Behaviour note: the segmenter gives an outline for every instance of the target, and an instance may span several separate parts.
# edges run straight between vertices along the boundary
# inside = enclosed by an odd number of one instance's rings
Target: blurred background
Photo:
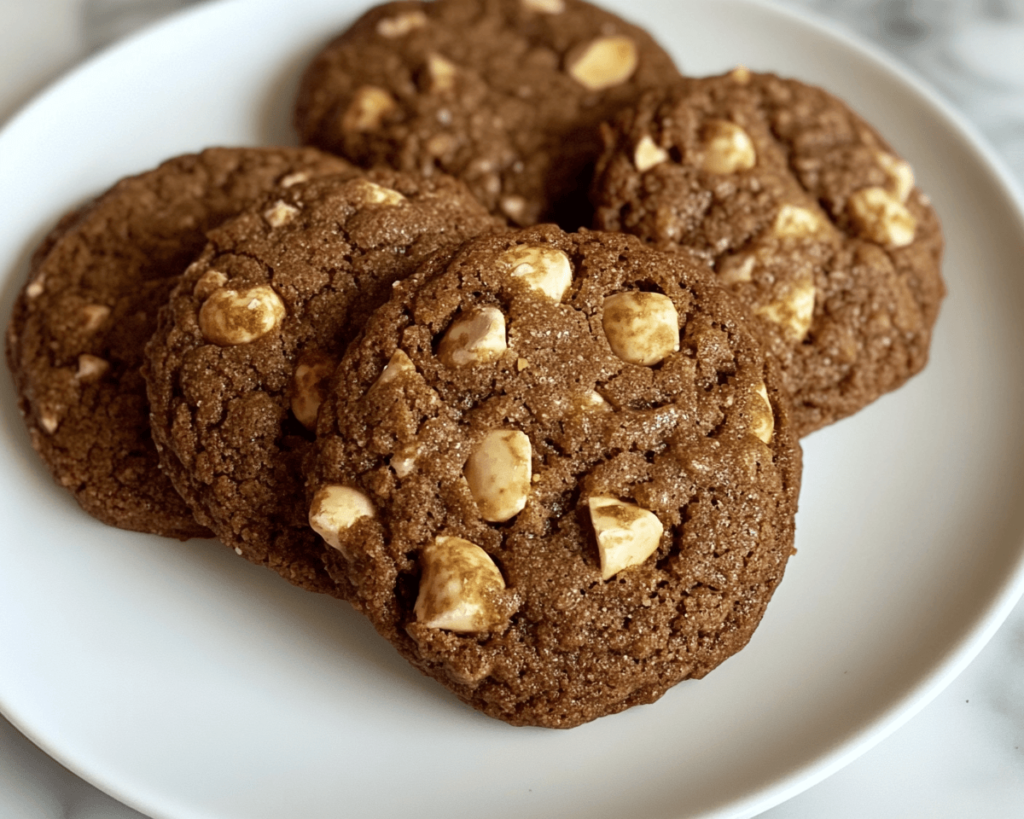
[[[925,710],[874,749],[825,781],[762,815],[766,819],[896,819],[980,817],[998,819],[1024,816],[1024,606],[1022,602],[973,664]],[[775,5],[807,13],[874,43],[934,88],[979,129],[1003,159],[1019,187],[1024,188],[1024,0],[775,0]],[[203,0],[0,0],[0,126],[45,86],[97,50],[165,16]],[[141,815],[106,796],[55,763],[0,716],[0,819],[143,819]]]

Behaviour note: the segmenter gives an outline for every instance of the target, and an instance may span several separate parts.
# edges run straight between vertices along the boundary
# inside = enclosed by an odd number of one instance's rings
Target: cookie
[[[410,662],[474,707],[507,723],[566,728],[658,698],[680,680],[702,677],[747,643],[782,576],[793,546],[801,455],[777,372],[750,330],[745,312],[700,263],[647,248],[634,237],[538,227],[468,242],[451,261],[437,260],[400,286],[348,349],[321,410],[315,459],[309,470],[310,523],[331,546],[325,561],[332,576],[352,586],[351,601]]]
[[[581,0],[439,0],[391,2],[371,9],[316,57],[303,76],[296,104],[295,123],[303,141],[337,153],[365,166],[377,164],[428,174],[440,171],[459,177],[490,210],[521,226],[551,220],[571,228],[591,223],[586,193],[594,163],[602,148],[597,126],[644,91],[679,77],[671,59],[645,31]]]
[[[156,314],[183,270],[205,245],[205,232],[278,184],[310,174],[351,169],[347,162],[311,149],[214,149],[169,160],[151,171],[123,180],[95,200],[66,215],[41,244],[31,261],[29,278],[17,299],[7,331],[7,360],[14,377],[21,410],[35,448],[60,484],[70,490],[85,511],[107,524],[126,529],[181,538],[209,536],[161,472],[149,428],[145,387],[140,371],[144,345],[156,326]]]
[[[926,365],[933,326],[945,291],[940,272],[943,243],[939,221],[926,196],[915,186],[912,170],[871,126],[828,92],[804,83],[740,69],[723,76],[688,80],[669,92],[648,95],[604,129],[606,145],[594,183],[595,223],[598,228],[627,231],[660,248],[686,247],[697,251],[715,267],[719,280],[753,311],[764,341],[781,362],[786,387],[793,397],[795,423],[802,435],[852,414],[903,383]]]
[[[320,544],[306,522],[301,463],[312,442],[321,385],[370,311],[389,297],[392,283],[412,272],[426,257],[499,225],[456,180],[440,176],[425,180],[384,170],[358,178],[326,177],[284,189],[209,233],[209,243],[172,294],[147,351],[147,377],[153,433],[167,474],[199,519],[226,544],[251,561],[272,568],[294,584],[344,596],[323,570]]]

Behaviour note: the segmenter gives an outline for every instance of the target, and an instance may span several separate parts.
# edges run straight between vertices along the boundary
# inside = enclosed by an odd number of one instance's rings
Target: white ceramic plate
[[[210,542],[176,542],[108,529],[86,517],[52,481],[29,447],[7,377],[0,390],[0,706],[7,717],[62,763],[121,800],[160,819],[316,819],[341,816],[638,817],[749,817],[811,785],[877,742],[925,704],[974,656],[1010,610],[1024,586],[1024,517],[1015,504],[1024,494],[1024,428],[1018,418],[1024,395],[1024,284],[1018,270],[1024,247],[1020,202],[974,134],[929,93],[874,53],[789,14],[751,2],[608,1],[609,6],[652,28],[690,74],[718,72],[739,63],[815,81],[840,94],[877,125],[912,163],[945,222],[949,289],[927,371],[899,392],[808,440],[797,555],[751,645],[702,682],[683,683],[657,703],[566,732],[512,728],[474,713],[410,668],[344,604],[305,594]],[[43,94],[0,134],[0,293],[5,321],[34,245],[64,210],[127,174],[204,145],[291,142],[287,113],[299,70],[317,48],[362,9],[359,0],[260,0],[203,6],[102,55]]]

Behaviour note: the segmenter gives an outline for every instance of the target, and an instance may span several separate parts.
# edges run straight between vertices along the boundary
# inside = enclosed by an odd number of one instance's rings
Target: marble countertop
[[[983,817],[995,819],[1024,816],[1024,605],[1022,601],[971,665],[939,696],[887,739],[829,778],[761,815],[770,819],[893,817]],[[1024,188],[1024,0],[785,0],[782,5],[805,10],[882,47],[959,108],[994,145],[1020,186]],[[97,49],[174,10],[190,4],[188,0],[15,0],[0,3],[0,125],[44,86]],[[110,798],[53,761],[0,716],[0,815],[6,819],[137,819],[142,815]]]

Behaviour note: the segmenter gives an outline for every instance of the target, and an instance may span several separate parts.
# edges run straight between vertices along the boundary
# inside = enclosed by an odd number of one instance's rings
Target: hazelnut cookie
[[[388,299],[393,283],[408,275],[431,254],[455,248],[464,239],[501,227],[456,180],[438,175],[426,181],[388,170],[358,176],[324,177],[278,191],[210,233],[206,249],[186,271],[164,310],[148,348],[146,372],[153,432],[165,471],[200,521],[237,553],[256,563],[270,567],[298,586],[345,596],[323,570],[320,543],[306,522],[301,465],[312,443],[323,382],[372,309]]]
[[[646,32],[582,0],[404,0],[374,7],[322,50],[309,66],[302,81],[295,110],[295,122],[302,140],[346,157],[363,166],[383,165],[424,174],[443,172],[459,177],[491,211],[520,226],[553,220],[570,229],[591,223],[586,193],[601,143],[597,126],[644,91],[679,78],[671,58]]]
[[[749,642],[792,554],[801,457],[776,369],[751,332],[745,312],[698,261],[648,248],[634,237],[541,227],[471,240],[452,258],[431,260],[374,314],[342,360],[320,414],[314,461],[307,469],[310,523],[329,545],[325,565],[333,578],[352,587],[351,601],[411,663],[477,709],[512,724],[566,728],[658,698],[682,679],[702,677]]]
[[[239,211],[270,190],[321,173],[355,172],[346,161],[310,148],[217,148],[168,160],[155,169],[123,180],[99,197],[64,217],[38,249],[7,329],[7,358],[18,391],[20,407],[34,446],[59,483],[70,491],[84,510],[104,523],[126,529],[181,538],[209,536],[160,470],[158,456],[151,437],[145,386],[140,370],[144,346],[156,327],[157,314],[184,270],[206,244],[205,232]]]

